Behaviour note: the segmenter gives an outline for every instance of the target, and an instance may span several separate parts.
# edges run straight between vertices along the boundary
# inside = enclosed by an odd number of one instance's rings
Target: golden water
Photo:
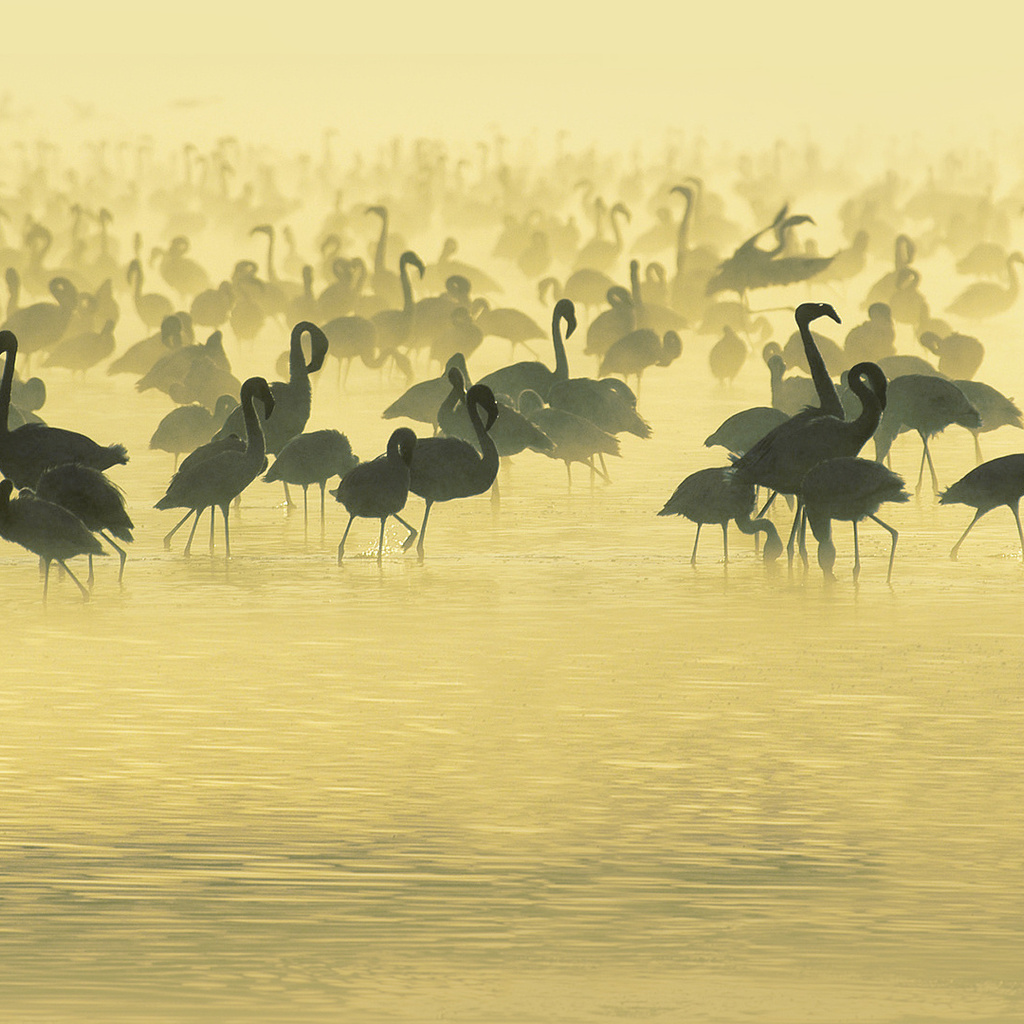
[[[435,508],[424,564],[398,550],[402,531],[389,529],[384,565],[375,563],[375,524],[357,520],[342,567],[334,559],[345,516],[330,499],[325,543],[313,511],[307,542],[300,513],[284,510],[278,485],[253,484],[232,520],[232,561],[207,553],[205,518],[189,561],[160,543],[174,516],[151,509],[170,476],[170,457],[145,447],[167,401],[97,374],[78,386],[55,376],[47,417],[129,445],[133,461],[110,474],[124,486],[138,528],[121,589],[113,557],[100,566],[91,603],[55,575],[45,609],[32,556],[7,544],[0,551],[4,600],[0,830],[0,987],[6,1020],[417,1021],[1006,1021],[1024,1012],[1022,701],[1024,582],[1013,523],[1005,508],[982,520],[955,564],[946,557],[970,511],[937,506],[930,495],[882,513],[901,533],[892,588],[884,583],[888,535],[864,526],[861,584],[851,583],[849,527],[837,527],[839,584],[825,589],[817,568],[768,571],[738,533],[723,568],[719,533],[706,529],[697,568],[688,565],[693,525],[654,514],[686,473],[724,461],[700,442],[732,410],[766,401],[765,371],[752,359],[733,393],[715,388],[705,363],[709,340],[687,336],[683,360],[646,376],[640,402],[656,433],[649,443],[627,436],[610,485],[591,490],[582,470],[568,495],[562,464],[525,454],[503,478],[500,511],[485,497]],[[378,414],[400,388],[364,370],[340,393],[329,368],[317,385],[310,427],[339,426],[364,458],[382,451],[390,426]],[[933,446],[944,485],[974,464],[970,436],[953,428]],[[981,377],[1024,396],[1011,323]],[[286,334],[268,329],[261,350],[231,351],[238,375],[269,367]],[[905,435],[893,449],[894,467],[914,481],[918,447]],[[1009,430],[985,437],[986,457],[1020,449],[1020,434]],[[476,376],[507,357],[497,346],[470,360]],[[570,343],[577,372],[590,369]]]

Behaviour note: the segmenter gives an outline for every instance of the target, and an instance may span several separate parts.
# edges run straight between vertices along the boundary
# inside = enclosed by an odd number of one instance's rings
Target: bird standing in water
[[[416,536],[416,531],[398,515],[406,504],[410,483],[410,464],[418,442],[415,434],[409,427],[395,429],[388,441],[386,453],[369,462],[362,463],[347,473],[332,494],[349,511],[349,519],[338,549],[338,564],[342,562],[346,540],[355,517],[376,518],[380,519],[380,533],[377,558],[378,564],[382,563],[384,532],[387,518],[393,515],[409,532],[404,547],[409,545]]]
[[[188,556],[200,515],[204,509],[215,506],[220,507],[224,518],[225,540],[225,557],[230,558],[228,511],[230,503],[265,469],[267,461],[264,437],[255,406],[257,397],[263,405],[265,418],[269,419],[274,409],[274,399],[268,383],[261,377],[251,377],[244,382],[240,391],[246,437],[245,445],[240,449],[236,443],[212,441],[204,457],[195,460],[196,453],[184,462],[171,480],[164,496],[154,506],[159,509],[185,508],[196,515],[184,553]],[[213,544],[213,524],[211,520],[211,551]]]
[[[44,566],[43,601],[47,601],[49,572],[52,561],[56,561],[79,588],[85,602],[89,599],[88,591],[66,565],[66,559],[83,554],[106,555],[99,542],[77,516],[58,505],[37,498],[28,492],[11,501],[13,482],[8,478],[0,482],[0,537],[24,547],[40,557]]]
[[[869,517],[889,532],[892,542],[886,583],[891,581],[898,532],[875,514],[883,502],[908,502],[909,498],[902,478],[878,462],[854,457],[842,457],[821,462],[808,471],[803,481],[802,496],[808,519],[815,537],[819,542],[818,561],[827,579],[834,579],[832,571],[837,556],[831,535],[831,520],[851,521],[853,525],[855,558],[853,576],[856,581],[860,572],[858,521]]]
[[[438,437],[425,439],[418,443],[411,462],[410,490],[424,499],[426,504],[417,547],[418,557],[423,560],[425,534],[432,503],[477,495],[486,491],[493,485],[499,466],[499,456],[497,448],[489,433],[499,414],[499,407],[491,390],[486,385],[476,384],[465,395],[465,404],[480,450],[480,454],[469,442],[457,437]],[[462,392],[462,380],[457,369],[451,369],[449,373],[454,395]],[[487,423],[483,422],[480,415],[481,408],[487,413]]]
[[[1020,500],[1024,493],[1024,454],[1011,454],[986,462],[972,470],[945,490],[939,497],[939,504],[963,504],[975,507],[976,513],[950,552],[950,558],[956,561],[960,546],[980,518],[999,505],[1006,505],[1014,516],[1024,557],[1024,536],[1019,511]]]

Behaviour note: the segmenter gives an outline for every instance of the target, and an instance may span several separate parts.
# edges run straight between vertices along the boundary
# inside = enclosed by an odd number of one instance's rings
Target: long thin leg
[[[855,519],[853,522],[854,548],[855,559],[853,571],[853,578],[856,582],[860,573],[859,538],[858,535],[858,524]]]
[[[213,554],[215,543],[215,512],[211,506],[210,513],[210,527],[209,550],[211,555]]]
[[[424,557],[424,544],[428,518],[433,502],[427,501],[425,506],[425,510],[423,519],[419,533],[419,538],[417,546],[418,560],[422,561]]]
[[[869,517],[889,532],[892,538],[890,557],[886,582],[890,584],[893,567],[895,552],[898,539],[898,532],[892,527],[872,513]]]
[[[127,555],[125,550],[118,545],[105,531],[100,531],[100,535],[118,552],[120,559],[119,584],[122,580]],[[91,556],[90,558],[90,569],[91,567]]]
[[[697,550],[702,523],[696,523],[697,529],[695,539],[690,561],[691,566],[696,566],[696,560]]]
[[[46,605],[48,593],[48,582],[51,563],[49,559],[42,559],[44,571],[43,572],[43,603]]]
[[[417,536],[417,530],[401,517],[394,513],[394,518],[407,529],[408,533],[407,537],[403,543],[402,550],[405,551],[411,547]]]
[[[381,525],[379,538],[378,553],[377,557],[378,565],[382,565],[384,535],[386,520],[386,516],[380,518]]]
[[[225,555],[226,559],[230,559],[229,526],[229,507],[230,503],[225,503],[221,508],[224,520],[225,542]],[[212,532],[212,520],[215,518],[213,510],[211,507],[211,534]]]
[[[976,465],[981,465],[984,460],[983,457],[980,445],[980,431],[978,430],[971,431],[974,441],[976,460]]]
[[[289,490],[287,482],[282,481],[284,489],[285,499],[285,503],[288,508],[293,508],[293,503],[291,499]]]
[[[190,509],[164,538],[163,542],[165,550],[170,548],[171,540],[180,527],[187,521],[189,517],[195,514],[198,514],[196,510]]]
[[[727,565],[729,561],[728,552],[728,520],[722,524],[723,538],[723,562]]]
[[[792,566],[794,555],[794,548],[798,534],[800,539],[800,553],[805,566],[807,565],[806,539],[801,527],[805,529],[804,514],[804,507],[802,499],[798,498],[795,514],[787,546],[788,564]]]
[[[933,493],[937,494],[939,490],[937,476],[933,463],[927,441],[925,438],[924,445],[924,452],[930,472],[931,480],[933,488]]]
[[[818,540],[818,563],[823,572],[826,582],[833,582],[835,578],[833,570],[836,556],[836,552],[832,537],[832,525],[831,520],[826,520],[824,533],[818,527],[814,527]]]
[[[64,561],[57,559],[62,568],[78,587],[85,602],[89,601],[89,593],[85,586],[80,582],[74,574],[68,567]]]
[[[762,518],[773,503],[778,493],[777,491],[772,491],[764,505],[755,518],[756,519]]]
[[[800,557],[804,564],[804,569],[807,570],[807,508],[804,504],[803,498],[797,498],[797,518],[800,522]]]
[[[338,548],[337,560],[339,565],[342,563],[343,555],[346,541],[354,518],[354,514],[350,514],[348,522],[342,538]]]
[[[326,481],[321,481],[319,484],[321,497],[320,500],[320,508],[321,544],[325,538],[325,491]]]
[[[308,542],[308,485],[303,483],[303,501],[304,523],[304,542]]]
[[[195,516],[190,534],[183,553],[187,559],[190,555],[190,551],[191,547],[198,523],[201,517],[202,509],[195,510]]]
[[[923,476],[925,464],[928,453],[927,443],[922,436],[923,445],[923,449],[921,461],[919,469],[919,475],[916,486],[915,493],[915,497],[919,497],[923,481]]]
[[[88,556],[88,562],[89,570],[87,580],[87,584],[90,589],[94,586],[94,575],[93,556],[90,552]]]
[[[1019,498],[1014,505],[1010,506],[1015,518],[1022,549],[1022,557],[1024,557],[1024,531],[1022,528],[1019,512]]]
[[[981,518],[984,513],[979,509],[959,539],[951,550],[950,555],[951,560],[956,560],[958,555],[958,550],[977,521]]]

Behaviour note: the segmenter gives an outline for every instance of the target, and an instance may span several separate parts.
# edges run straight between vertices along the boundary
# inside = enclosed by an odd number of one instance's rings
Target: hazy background
[[[988,142],[993,131],[1015,132],[1013,116],[1024,82],[1020,53],[1024,13],[1017,6],[988,0],[949,11],[871,0],[851,6],[800,2],[705,4],[629,4],[610,17],[602,5],[581,16],[579,6],[528,2],[495,7],[465,2],[369,5],[290,3],[274,11],[259,4],[241,8],[190,1],[160,7],[105,1],[90,5],[23,6],[5,18],[8,51],[0,76],[7,114],[30,111],[73,131],[85,114],[89,130],[178,130],[201,145],[204,132],[248,131],[253,139],[293,144],[331,124],[360,144],[407,133],[474,139],[496,126],[511,135],[568,129],[578,141],[660,140],[667,126],[751,144],[808,134],[823,142],[848,138]]]

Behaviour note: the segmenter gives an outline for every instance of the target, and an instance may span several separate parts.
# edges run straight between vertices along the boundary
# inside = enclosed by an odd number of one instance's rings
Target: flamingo
[[[908,502],[910,497],[905,489],[903,478],[878,462],[855,457],[842,457],[827,460],[812,467],[803,479],[802,493],[807,519],[818,542],[818,563],[827,579],[834,579],[833,570],[836,554],[831,535],[831,520],[851,521],[853,525],[855,558],[853,576],[856,581],[860,571],[858,521],[868,517],[888,531],[892,539],[886,583],[890,583],[899,532],[877,516],[877,510],[883,502]]]
[[[985,462],[972,470],[940,494],[939,504],[964,504],[976,508],[975,515],[951,550],[950,559],[956,560],[962,543],[980,518],[996,507],[1006,504],[1014,516],[1024,557],[1024,536],[1019,511],[1020,500],[1024,493],[1024,454],[1012,454]]]
[[[701,526],[705,524],[719,524],[723,534],[723,561],[728,564],[728,523],[734,520],[741,532],[750,535],[766,533],[763,556],[766,562],[776,560],[783,550],[782,544],[774,524],[762,517],[751,521],[751,514],[755,508],[755,486],[738,481],[732,467],[715,467],[698,471],[688,476],[679,484],[658,515],[683,515],[698,526],[689,564],[695,566]]]
[[[14,485],[10,478],[0,480],[0,537],[19,545],[39,556],[44,566],[43,603],[47,600],[49,572],[52,561],[56,561],[79,588],[84,601],[88,601],[90,594],[66,564],[66,559],[83,554],[98,555],[106,554],[99,542],[77,516],[58,505],[36,498],[30,491],[20,494],[16,500],[10,500]]]
[[[408,427],[399,427],[390,435],[385,454],[369,462],[361,463],[343,477],[338,487],[330,492],[348,511],[349,519],[338,549],[338,565],[342,563],[346,540],[355,517],[380,518],[380,532],[377,559],[378,565],[382,564],[384,533],[387,517],[393,516],[410,532],[405,543],[406,549],[416,536],[416,531],[398,515],[406,503],[410,486],[410,466],[415,450],[419,445],[415,433]]]
[[[79,433],[38,423],[27,423],[14,430],[8,428],[15,364],[18,348],[18,340],[12,332],[0,329],[0,352],[6,353],[3,376],[0,380],[0,471],[18,487],[34,487],[43,471],[51,467],[70,462],[77,462],[101,471],[128,461],[128,450],[122,445],[101,446],[91,439]]]
[[[353,455],[349,438],[333,428],[295,435],[279,452],[273,464],[263,477],[265,483],[280,480],[286,484],[301,485],[303,493],[304,530],[308,531],[308,513],[307,494],[309,484],[319,484],[321,496],[320,506],[321,540],[325,530],[325,491],[327,479],[336,475],[343,478],[360,461]]]
[[[184,508],[190,510],[165,539],[166,547],[173,533],[192,513],[196,516],[183,554],[188,557],[198,521],[204,508],[219,506],[223,514],[225,533],[225,557],[230,558],[228,515],[229,505],[266,466],[265,440],[254,403],[258,397],[264,408],[264,418],[269,420],[274,408],[274,398],[266,379],[252,376],[241,385],[240,396],[246,438],[244,447],[239,448],[237,438],[214,440],[198,458],[195,453],[184,461],[169,483],[166,493],[154,506],[159,509]],[[213,522],[211,518],[211,552],[213,544]]]
[[[439,437],[423,439],[417,443],[411,459],[409,489],[426,501],[424,515],[418,536],[417,551],[419,559],[423,560],[426,527],[433,503],[482,494],[494,484],[499,465],[499,452],[489,432],[499,418],[499,407],[490,388],[478,383],[470,388],[465,397],[465,404],[481,453],[465,440],[455,437]],[[449,371],[453,394],[462,391],[462,380],[456,368]],[[487,423],[483,422],[480,415],[481,407],[487,414]],[[405,545],[411,544],[411,535]]]
[[[42,474],[34,490],[37,498],[59,505],[76,515],[91,532],[97,533],[118,552],[120,563],[118,581],[122,582],[127,553],[110,534],[125,542],[132,543],[134,525],[126,511],[123,491],[98,471],[89,467],[72,463],[51,468]],[[93,583],[93,561],[90,553],[88,585]]]

